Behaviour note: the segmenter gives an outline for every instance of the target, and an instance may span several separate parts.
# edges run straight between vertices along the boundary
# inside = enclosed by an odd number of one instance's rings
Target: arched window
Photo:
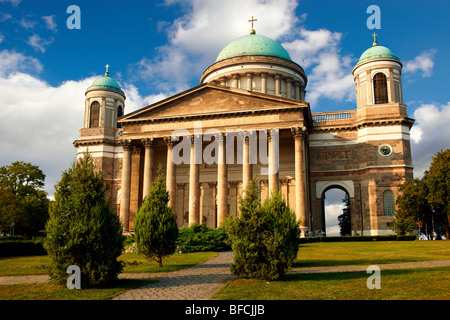
[[[90,113],[90,120],[89,127],[91,128],[95,127],[99,127],[99,119],[100,103],[97,101],[96,101],[91,104]]]
[[[393,191],[389,190],[386,190],[383,194],[383,206],[384,216],[394,216],[395,214],[395,197]]]
[[[122,115],[123,117],[123,107],[119,105],[117,111],[117,118],[121,117]],[[121,124],[119,123],[117,123],[117,128],[121,128]]]
[[[387,82],[386,76],[382,73],[380,72],[375,75],[373,79],[374,94],[375,100],[375,104],[379,104],[388,103],[388,99]]]

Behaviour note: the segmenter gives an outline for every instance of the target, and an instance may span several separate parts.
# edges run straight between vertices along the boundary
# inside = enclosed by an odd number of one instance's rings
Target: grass
[[[370,275],[365,272],[317,273],[303,274],[289,274],[281,281],[269,282],[260,280],[240,279],[230,281],[227,285],[214,295],[213,299],[227,300],[355,300],[450,300],[450,267],[440,267],[428,269],[410,269],[388,270],[381,271],[381,289],[368,289],[366,283]]]
[[[196,253],[191,253],[175,254],[168,257],[163,261],[163,268],[159,267],[156,262],[151,262],[144,257],[135,253],[130,253],[122,254],[118,259],[127,263],[123,271],[124,273],[142,273],[167,272],[179,270],[202,262],[218,254],[214,252],[198,252]],[[43,256],[11,257],[4,257],[0,258],[0,276],[13,276],[36,275],[40,275],[47,274],[50,261],[49,257],[45,255]]]
[[[238,300],[242,299],[255,300],[367,300],[375,299],[412,300],[420,299],[425,300],[450,299],[450,267],[439,267],[441,268],[381,270],[381,289],[368,290],[366,282],[370,275],[365,272],[357,272],[290,274],[286,275],[283,280],[271,282],[241,278],[229,282],[212,298],[223,300]],[[450,241],[416,241],[400,242],[396,241],[388,242],[355,242],[315,243],[301,245],[294,268],[313,267],[385,264],[390,263],[442,260],[450,259]]]
[[[450,241],[376,241],[374,242],[334,242],[320,243],[302,244],[299,249],[296,262],[293,267],[323,267],[353,265],[362,265],[381,264],[424,261],[443,260],[450,259]]]
[[[64,285],[58,285],[50,283],[16,284],[18,285],[0,285],[0,300],[108,300],[125,292],[145,285],[150,283],[155,280],[139,280],[121,279],[108,286],[101,288],[77,290],[70,290]],[[123,272],[128,273],[143,273],[166,272],[174,271],[189,267],[200,263],[217,255],[217,252],[199,252],[193,253],[174,254],[168,257],[163,261],[163,267],[161,268],[154,262],[148,261],[146,258],[135,253],[130,253],[122,254],[118,259],[127,262]],[[47,274],[48,267],[50,260],[48,256],[32,256],[28,257],[18,257],[0,258],[0,276],[17,276],[28,275]]]
[[[151,283],[152,280],[129,280],[121,279],[108,286],[102,288],[75,290],[70,290],[64,285],[57,285],[50,283],[40,283],[13,285],[0,285],[0,300],[109,300],[129,290],[137,288],[145,285]]]

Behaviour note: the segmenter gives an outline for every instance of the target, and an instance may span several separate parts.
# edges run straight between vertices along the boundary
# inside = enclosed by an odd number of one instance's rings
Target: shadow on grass
[[[326,260],[304,260],[296,261],[292,266],[292,268],[321,267],[333,267],[338,266],[361,265],[384,264],[400,263],[413,262],[417,262],[424,261],[421,259],[390,258],[388,259],[362,259],[340,260],[338,259],[334,260],[330,259]]]

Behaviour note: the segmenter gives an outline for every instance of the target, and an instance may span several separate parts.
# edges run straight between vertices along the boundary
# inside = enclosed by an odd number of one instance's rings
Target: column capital
[[[232,76],[234,80],[239,80],[240,76],[240,74],[239,73],[235,73],[230,76]]]
[[[292,127],[291,130],[292,134],[295,139],[300,138],[307,139],[308,137],[308,133],[305,127]]]
[[[268,73],[269,72],[261,72],[261,78],[263,79],[267,79]]]
[[[277,135],[279,138],[279,129],[270,128],[272,129],[268,129],[269,134],[267,136],[267,141],[270,142],[272,138],[272,137],[276,137]]]
[[[286,77],[286,82],[291,83],[295,80],[291,77]]]
[[[132,150],[133,154],[139,154],[143,151],[142,150],[141,146],[137,145],[134,145]]]
[[[120,143],[123,149],[126,150],[131,151],[133,149],[133,145],[134,145],[132,140],[128,139],[122,139],[124,140],[120,140]]]
[[[145,147],[150,147],[155,145],[156,143],[156,139],[152,137],[153,138],[142,138],[141,141]]]
[[[164,137],[163,138],[163,139],[167,145],[169,147],[173,147],[175,141],[173,140],[171,136],[166,136]]]

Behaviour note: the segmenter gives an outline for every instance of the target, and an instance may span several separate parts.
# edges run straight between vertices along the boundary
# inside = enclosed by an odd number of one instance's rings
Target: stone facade
[[[251,179],[257,178],[260,184],[262,202],[274,189],[278,188],[301,222],[302,231],[325,231],[324,193],[331,188],[340,188],[348,194],[350,203],[352,234],[392,234],[393,215],[387,213],[386,204],[392,191],[395,200],[400,183],[411,179],[413,171],[409,138],[409,131],[415,120],[408,118],[401,91],[401,63],[394,61],[370,61],[355,68],[354,73],[357,96],[356,110],[311,114],[309,103],[304,101],[307,80],[302,68],[293,62],[278,57],[238,57],[219,62],[206,69],[200,85],[117,119],[118,107],[123,108],[125,97],[106,89],[89,91],[86,96],[85,123],[78,140],[74,142],[80,157],[86,149],[93,154],[97,167],[102,170],[109,187],[108,197],[120,218],[126,232],[133,232],[135,216],[157,172],[157,167],[161,164],[179,227],[202,223],[212,227],[220,227],[227,215],[238,215],[238,199]],[[385,73],[388,99],[385,103],[376,103],[371,77],[380,72]],[[100,106],[100,126],[90,127],[89,117],[93,94],[102,98]]]

